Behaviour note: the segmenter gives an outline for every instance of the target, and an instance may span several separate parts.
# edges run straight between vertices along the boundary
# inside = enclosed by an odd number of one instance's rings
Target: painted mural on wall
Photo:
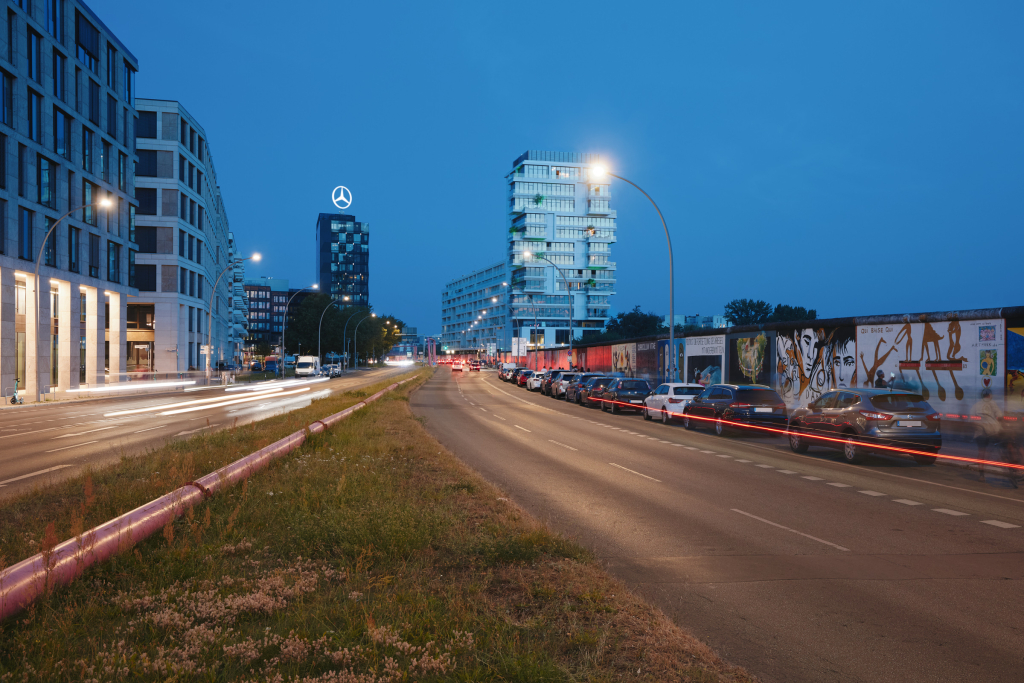
[[[621,373],[625,376],[630,377],[634,376],[636,365],[636,343],[628,344],[616,344],[612,346],[612,372]]]
[[[857,356],[857,330],[853,325],[832,328],[810,327],[779,330],[775,342],[775,388],[790,407],[802,406],[816,399],[824,393],[835,388],[857,386],[858,379]]]
[[[672,366],[671,368],[672,354],[669,349],[669,340],[665,339],[658,341],[658,362],[659,382],[669,382],[673,381],[671,374]],[[676,345],[675,360],[676,362],[675,369],[679,377],[679,381],[686,382],[685,371],[684,352],[685,338],[679,338],[674,340]]]
[[[728,339],[729,373],[729,382],[736,384],[756,384],[771,385],[772,369],[772,360],[775,334],[767,332],[761,332],[756,334],[738,335],[730,335]]]
[[[1005,392],[1006,410],[1014,412],[1024,412],[1024,326],[1010,327],[1006,330],[1006,359]]]
[[[1003,396],[1003,365],[1006,359],[1004,324],[1002,320],[986,320],[964,321],[954,319],[941,322],[858,326],[857,337],[859,379],[861,386],[873,386],[895,374],[894,387],[919,392],[932,406],[941,411],[959,414],[969,413],[984,389],[989,388],[998,400]]]
[[[635,376],[644,378],[652,382],[659,382],[658,361],[658,341],[652,341],[650,342],[637,342],[636,347]]]
[[[723,378],[722,370],[725,353],[725,335],[720,335],[702,337],[687,337],[684,348],[685,370],[684,376],[681,377],[681,381],[696,383],[706,386],[710,384],[721,383]]]

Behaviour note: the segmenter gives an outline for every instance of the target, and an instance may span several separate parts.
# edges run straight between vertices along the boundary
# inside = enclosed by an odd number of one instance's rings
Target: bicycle
[[[23,398],[19,396],[18,391],[18,387],[20,380],[19,378],[16,378],[14,392],[10,400],[11,405],[23,405]]]

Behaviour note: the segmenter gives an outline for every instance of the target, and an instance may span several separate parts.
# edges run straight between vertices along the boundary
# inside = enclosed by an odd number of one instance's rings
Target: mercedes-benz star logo
[[[349,189],[344,186],[339,186],[333,189],[332,200],[336,207],[343,210],[348,209],[352,202],[352,195]]]

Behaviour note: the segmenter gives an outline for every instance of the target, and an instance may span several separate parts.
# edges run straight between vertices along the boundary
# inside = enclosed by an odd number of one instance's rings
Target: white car
[[[666,383],[658,386],[655,391],[644,400],[643,416],[646,421],[659,416],[663,423],[667,424],[674,419],[681,419],[684,406],[688,404],[705,389],[702,385],[694,383]]]
[[[558,378],[552,382],[550,389],[550,396],[555,399],[564,398],[567,385],[580,373],[572,372],[562,372]]]
[[[539,391],[542,383],[549,372],[539,372],[535,373],[526,380],[525,386],[528,391]]]
[[[463,370],[463,365],[461,361],[453,361],[451,365],[452,372],[457,372],[455,371],[462,372]]]

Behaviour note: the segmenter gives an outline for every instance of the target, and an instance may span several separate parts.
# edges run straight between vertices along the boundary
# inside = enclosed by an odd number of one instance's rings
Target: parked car
[[[666,424],[675,419],[681,418],[683,409],[695,397],[703,391],[704,387],[700,384],[690,383],[668,383],[658,386],[652,394],[645,399],[643,415],[646,420],[650,420],[657,416]]]
[[[543,381],[540,389],[542,394],[550,396],[550,390],[552,382],[557,380],[561,375],[565,371],[560,369],[552,369],[547,371],[544,381]]]
[[[698,426],[713,426],[717,435],[724,436],[731,431],[728,422],[770,426],[781,428],[787,424],[787,408],[781,396],[771,388],[763,385],[714,384],[707,387],[687,405],[683,409],[683,427],[690,430]]]
[[[648,383],[645,379],[623,378],[616,378],[606,386],[602,396],[603,401],[601,406],[603,411],[609,411],[615,414],[623,410],[629,410],[644,411],[644,399],[652,393]]]
[[[527,380],[535,374],[533,370],[521,370],[516,377],[516,385],[523,388],[526,384]]]
[[[322,375],[331,378],[340,376],[342,374],[341,370],[341,366],[338,364],[330,364],[322,367],[321,372]]]
[[[548,394],[551,397],[557,399],[565,397],[565,389],[569,383],[578,373],[564,371],[551,383]]]
[[[534,391],[541,390],[542,385],[547,375],[547,372],[535,372],[527,379],[524,386],[529,391]]]
[[[519,374],[528,368],[522,367],[515,368],[509,373],[507,381],[514,384],[517,383]]]
[[[460,361],[452,361],[451,368],[452,372],[463,372],[463,363]]]
[[[567,402],[573,402],[577,404],[581,404],[580,390],[585,383],[594,378],[603,376],[599,373],[582,373],[576,375],[567,385],[565,389],[565,398]]]
[[[788,435],[790,446],[794,452],[805,453],[811,444],[841,449],[845,460],[854,464],[875,446],[884,445],[922,451],[926,454],[911,454],[917,462],[923,464],[934,463],[942,442],[940,416],[921,395],[907,391],[883,389],[851,388],[828,392],[805,407],[794,410],[789,420]],[[834,440],[807,438],[815,434],[828,437]]]
[[[593,378],[580,388],[580,403],[585,406],[592,407],[599,407],[603,405],[603,393],[608,384],[609,384],[617,378],[603,376],[599,376]]]

